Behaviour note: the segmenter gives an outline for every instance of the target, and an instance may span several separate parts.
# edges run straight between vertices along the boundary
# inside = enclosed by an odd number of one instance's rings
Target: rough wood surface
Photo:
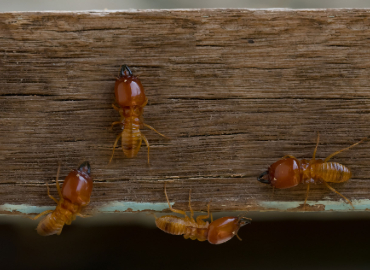
[[[168,186],[169,198],[179,208],[186,208],[190,187],[195,210],[201,210],[212,199],[211,210],[267,210],[286,202],[304,203],[305,186],[272,192],[272,188],[255,180],[272,163],[288,153],[299,158],[311,158],[315,146],[316,132],[321,132],[321,141],[317,157],[322,158],[361,139],[370,134],[370,93],[369,89],[370,67],[370,10],[222,10],[157,10],[102,12],[32,13],[0,13],[0,205],[49,206],[55,204],[47,197],[45,183],[55,178],[58,162],[62,163],[61,178],[85,159],[91,162],[95,182],[90,211],[111,202],[164,203],[163,180],[174,180]],[[151,165],[146,164],[147,150],[144,145],[135,159],[128,159],[117,149],[113,162],[108,165],[113,143],[120,129],[109,130],[110,123],[119,119],[118,113],[112,109],[114,79],[121,64],[128,64],[140,78],[145,88],[149,103],[144,112],[144,121],[172,139],[167,140],[147,129],[143,130],[151,145]],[[365,143],[334,158],[354,171],[354,176],[348,183],[332,185],[356,204],[369,201],[370,143]],[[320,201],[312,210],[327,210],[326,205],[334,202],[348,209],[338,196],[321,186],[312,186],[309,200],[313,202]],[[57,194],[53,185],[52,193]]]

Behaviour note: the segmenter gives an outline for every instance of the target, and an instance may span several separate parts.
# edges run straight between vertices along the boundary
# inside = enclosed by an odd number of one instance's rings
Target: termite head
[[[86,161],[86,162],[82,163],[77,170],[72,170],[65,179],[63,184],[62,191],[63,198],[68,200],[73,203],[81,206],[85,206],[90,202],[90,198],[93,186],[93,182],[90,175],[91,171],[90,163]]]
[[[273,187],[281,189],[293,187],[299,184],[300,176],[300,172],[299,163],[297,159],[293,158],[286,158],[278,161],[272,164],[268,169],[268,171],[262,173],[257,179],[259,182],[266,184],[271,184]]]
[[[146,103],[146,97],[144,91],[144,89],[138,77],[134,76],[128,66],[123,65],[121,69],[120,74],[115,83],[115,94],[116,100],[121,107],[130,106],[136,106],[134,105],[140,106]]]
[[[247,218],[242,216],[238,216],[240,217],[223,217],[214,221],[209,225],[208,234],[208,241],[212,244],[221,244],[229,240],[235,236],[235,235],[241,240],[237,234],[240,228],[245,225],[250,223],[250,219]]]

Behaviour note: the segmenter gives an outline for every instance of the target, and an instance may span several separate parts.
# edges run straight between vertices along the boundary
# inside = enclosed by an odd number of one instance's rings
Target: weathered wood
[[[272,188],[256,181],[256,177],[272,163],[287,153],[302,158],[311,158],[314,149],[317,130],[322,135],[317,157],[322,158],[369,135],[370,107],[369,79],[370,75],[370,10],[221,10],[154,10],[107,12],[0,13],[0,160],[0,212],[7,213],[12,210],[27,213],[34,213],[43,210],[37,207],[55,205],[47,196],[45,182],[55,179],[58,161],[62,162],[61,178],[85,159],[91,162],[95,184],[89,211],[123,211],[167,208],[163,191],[163,180],[174,180],[167,186],[170,199],[179,208],[187,208],[188,192],[191,187],[194,209],[206,209],[206,203],[212,200],[211,210],[265,210],[272,209],[297,211],[305,196],[305,186],[272,192]],[[119,119],[118,113],[112,109],[114,79],[121,64],[127,64],[142,80],[149,102],[144,112],[144,121],[172,139],[167,140],[147,129],[143,131],[151,145],[151,165],[146,164],[147,149],[144,145],[135,159],[128,159],[117,149],[113,162],[108,165],[113,143],[120,129],[109,130],[110,123]],[[332,186],[352,200],[359,211],[369,208],[370,143],[365,143],[339,155],[334,159],[354,170],[354,177],[347,183]],[[309,200],[313,210],[339,210],[350,209],[339,196],[320,186],[312,186]],[[51,193],[57,194],[54,185]]]

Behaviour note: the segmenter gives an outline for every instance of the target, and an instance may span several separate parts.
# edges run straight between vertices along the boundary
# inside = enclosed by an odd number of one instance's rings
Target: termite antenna
[[[122,65],[120,73],[120,77],[127,75],[125,73],[125,72],[126,70],[129,76],[133,76],[133,74],[127,65]]]
[[[240,214],[242,215],[239,215],[238,220],[241,227],[243,226],[251,223],[252,219],[250,218],[245,217],[244,214]]]
[[[353,144],[350,146],[338,151],[333,153],[327,157],[324,161],[324,163],[329,161],[332,157],[338,154],[355,146],[367,140],[370,137],[366,137],[364,138],[358,142],[354,144]]]
[[[265,184],[271,184],[271,182],[267,179],[262,178],[269,173],[267,172],[269,171],[266,171],[264,172],[258,177],[257,178],[258,181]]]

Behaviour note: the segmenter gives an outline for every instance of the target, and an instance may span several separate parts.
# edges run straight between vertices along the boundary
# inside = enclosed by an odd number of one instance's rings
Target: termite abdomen
[[[170,234],[175,235],[181,235],[185,234],[186,230],[186,223],[184,219],[176,216],[171,215],[167,215],[159,218],[156,218],[155,222],[157,227],[163,231]]]

